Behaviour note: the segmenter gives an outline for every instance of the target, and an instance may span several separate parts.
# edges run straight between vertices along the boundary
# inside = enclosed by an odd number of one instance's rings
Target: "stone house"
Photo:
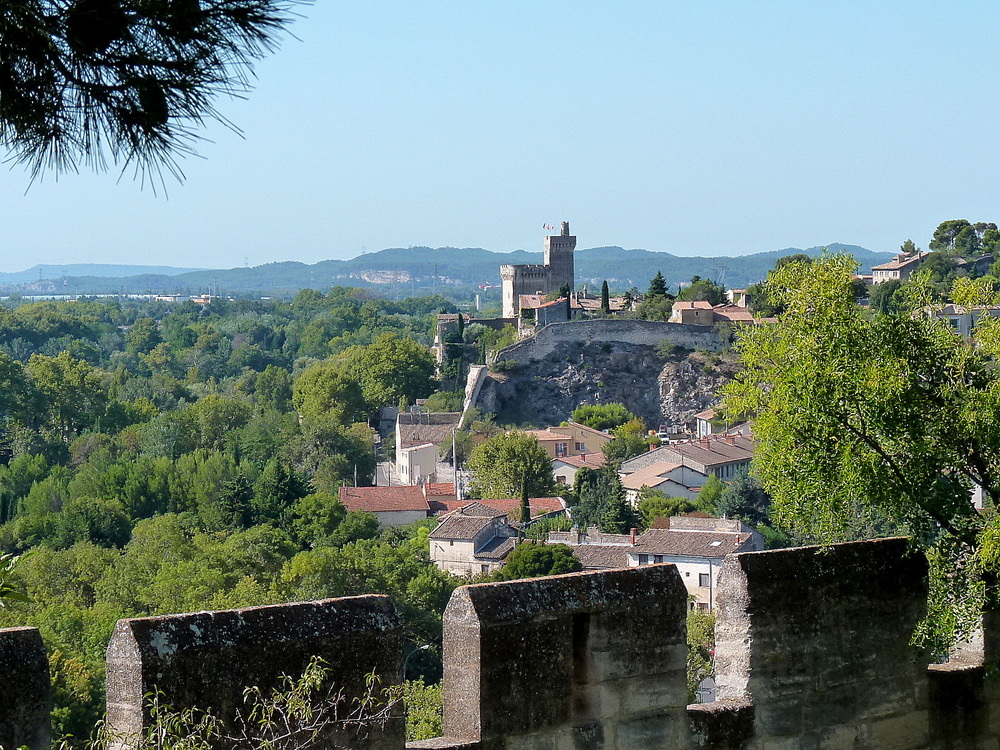
[[[535,438],[552,459],[569,457],[601,452],[604,446],[612,440],[611,435],[575,422],[569,422],[565,425],[536,430],[526,430],[525,433]]]
[[[395,471],[403,484],[415,485],[427,481],[436,481],[437,469],[440,458],[440,445],[449,441],[461,422],[462,412],[442,412],[438,413],[420,412],[402,412],[397,415],[395,430]]]
[[[378,519],[380,528],[408,525],[427,518],[430,514],[430,506],[421,486],[411,485],[409,486],[375,487],[340,487],[338,494],[340,502],[349,511],[364,511],[374,514]]]
[[[498,512],[491,514],[472,508],[468,512],[463,508],[442,518],[439,524],[431,533],[429,539],[431,561],[441,570],[458,575],[471,577],[475,575],[494,572],[502,566],[506,557],[516,544],[518,529],[508,522],[506,514]]]
[[[698,301],[680,301],[674,302],[668,322],[692,325],[712,325],[715,321],[712,303],[699,299]]]
[[[878,284],[893,280],[906,281],[919,266],[930,254],[926,250],[909,253],[900,253],[887,263],[872,266],[872,284]]]
[[[574,483],[576,474],[581,468],[598,469],[604,465],[606,459],[603,451],[585,453],[575,456],[567,456],[557,457],[552,460],[553,474],[557,483],[571,487]]]
[[[995,318],[1000,317],[1000,306],[964,306],[953,304],[949,304],[937,309],[927,311],[934,316],[947,321],[952,328],[962,336],[966,338],[971,337],[974,329],[983,318]]]
[[[601,534],[595,528],[585,531],[553,532],[548,535],[548,542],[569,544],[586,570],[602,570],[624,567],[638,567],[662,563],[671,563],[676,565],[689,596],[691,608],[714,609],[719,570],[726,556],[739,552],[760,551],[764,549],[764,541],[761,534],[741,521],[708,517],[692,514],[660,519],[665,527],[650,529],[637,536],[634,531],[629,535]]]
[[[474,500],[445,515],[430,535],[430,559],[440,569],[459,575],[472,576],[495,571],[504,565],[507,556],[514,547],[521,525],[513,519],[520,515],[520,499]],[[529,498],[532,520],[566,515],[567,507],[563,498]]]
[[[682,497],[693,500],[707,479],[706,475],[681,463],[668,461],[658,461],[621,477],[627,500],[632,506],[638,506],[641,489],[648,488],[662,492],[671,497]]]
[[[676,565],[691,599],[692,608],[714,610],[719,571],[726,556],[740,552],[763,551],[765,541],[760,533],[738,520],[677,516],[664,519],[670,528],[653,528],[644,532],[626,552],[629,568],[660,563],[671,563]]]
[[[729,481],[739,472],[748,468],[753,457],[754,447],[752,435],[742,428],[735,428],[726,432],[689,441],[675,443],[655,449],[623,462],[620,468],[620,474],[624,482],[627,476],[656,463],[678,464],[701,474],[704,478],[713,475],[724,481]]]

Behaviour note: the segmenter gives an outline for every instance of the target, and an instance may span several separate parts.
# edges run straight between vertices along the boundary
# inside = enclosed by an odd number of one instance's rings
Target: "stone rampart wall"
[[[556,351],[558,346],[598,342],[618,342],[638,345],[655,346],[665,340],[686,348],[718,351],[725,346],[724,336],[713,327],[662,322],[616,319],[594,319],[554,323],[541,328],[532,336],[496,352],[492,361],[511,360],[523,364],[544,358]]]
[[[1000,747],[1000,696],[990,669],[972,660],[928,667],[924,656],[910,645],[910,636],[926,605],[926,562],[900,539],[745,554],[728,558],[719,577],[717,620],[718,703],[686,706],[685,589],[675,566],[665,565],[460,587],[444,614],[445,737],[411,744],[411,749],[526,750],[779,750],[797,748],[927,750]],[[124,741],[148,724],[143,695],[156,689],[173,706],[210,708],[224,717],[233,714],[246,685],[272,686],[280,674],[297,674],[313,655],[325,659],[348,707],[364,693],[368,675],[376,674],[384,687],[400,682],[401,645],[398,620],[386,597],[369,596],[229,611],[119,621],[108,651],[109,724]],[[48,736],[48,667],[37,629],[0,630],[0,746],[43,748]],[[386,722],[355,735],[333,734],[321,746],[402,750],[404,743],[399,711]],[[987,659],[994,650],[994,617],[988,617],[984,641]]]

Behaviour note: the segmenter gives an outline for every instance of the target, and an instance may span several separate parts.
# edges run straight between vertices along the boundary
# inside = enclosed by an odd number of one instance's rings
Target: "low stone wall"
[[[796,748],[874,750],[965,750],[1000,747],[1000,694],[990,668],[971,659],[928,668],[909,640],[926,603],[926,561],[909,552],[905,540],[887,540],[736,555],[724,563],[717,593],[717,679],[720,701],[686,707],[685,632],[686,592],[675,566],[665,565],[460,587],[445,613],[445,736],[409,745],[415,749],[526,750],[779,750]],[[245,686],[271,687],[281,674],[297,674],[314,654],[325,659],[347,702],[365,694],[367,677],[374,673],[385,687],[400,682],[401,649],[398,620],[387,597],[365,597],[119,621],[108,651],[109,726],[124,742],[148,724],[144,695],[156,689],[173,708],[200,707],[228,718],[238,708]],[[48,742],[48,666],[37,629],[0,630],[0,745],[10,750],[24,744],[39,750]],[[399,750],[404,747],[402,720],[397,711],[385,725],[372,727],[364,735],[336,734],[323,739],[322,747]],[[986,617],[985,652],[996,656],[996,617]]]
[[[666,565],[627,570],[576,574],[498,584],[465,586],[455,592],[445,614],[445,740],[451,748],[477,743],[484,748],[680,748],[688,745],[685,616],[688,596],[675,567]]]
[[[554,352],[559,345],[564,344],[599,342],[617,342],[638,345],[655,346],[665,340],[686,348],[718,351],[725,346],[724,336],[714,327],[650,321],[615,319],[608,318],[554,323],[540,328],[534,335],[496,352],[490,363],[505,360],[523,364],[546,357]]]
[[[36,628],[20,627],[0,630],[0,748],[14,749],[25,745],[32,750],[48,749],[50,742],[50,715],[52,704],[52,696],[47,655],[39,632]]]
[[[860,747],[924,748],[930,743],[926,663],[909,640],[926,607],[926,559],[920,554],[908,554],[906,539],[897,539],[736,555],[726,559],[719,576],[716,633],[716,682],[720,700],[753,703],[755,746]]]
[[[266,691],[278,685],[283,675],[299,676],[313,657],[322,657],[334,683],[345,697],[338,708],[342,716],[356,709],[356,700],[366,694],[366,679],[373,674],[385,687],[400,683],[401,644],[398,620],[389,598],[382,596],[365,596],[310,602],[234,610],[120,620],[116,625],[107,653],[107,728],[123,747],[150,723],[147,695],[159,691],[163,704],[178,710],[193,708],[208,710],[227,722],[243,707],[244,689],[254,685]],[[405,737],[400,708],[386,725],[373,730],[334,732],[328,742],[368,750],[401,748]]]

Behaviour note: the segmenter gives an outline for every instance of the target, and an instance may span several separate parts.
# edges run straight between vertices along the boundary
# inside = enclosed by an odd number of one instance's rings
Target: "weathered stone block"
[[[165,703],[176,709],[196,708],[211,711],[228,722],[242,706],[244,689],[252,685],[267,690],[277,685],[283,675],[298,676],[314,656],[324,659],[332,681],[345,695],[340,710],[352,708],[365,693],[368,676],[373,675],[386,687],[400,681],[401,646],[398,620],[389,598],[382,596],[365,596],[234,610],[120,620],[116,625],[107,654],[108,726],[113,735],[127,739],[149,724],[145,695],[159,690]],[[401,709],[397,708],[386,725],[371,730],[364,739],[352,733],[340,738],[359,748],[402,748],[404,741]]]
[[[882,750],[916,750],[927,746],[929,739],[928,718],[926,712],[914,712],[910,714],[878,720],[871,725],[871,735],[873,746]]]
[[[445,614],[445,734],[472,739],[510,738],[539,737],[547,731],[579,742],[578,733],[565,734],[565,728],[605,724],[601,732],[609,747],[616,747],[611,725],[627,717],[630,698],[644,714],[651,710],[648,696],[639,707],[639,696],[630,693],[629,682],[657,677],[656,697],[664,724],[683,723],[686,699],[683,665],[686,652],[686,591],[674,566],[652,566],[645,568],[568,575],[462,587],[455,592]],[[661,705],[667,695],[675,699],[674,705]]]
[[[692,747],[696,750],[745,750],[749,748],[754,736],[754,708],[750,703],[729,701],[721,701],[712,703],[688,705],[687,711],[691,729]]]
[[[763,738],[818,737],[840,725],[914,715],[923,694],[926,676],[919,652],[909,644],[913,630],[926,608],[926,559],[910,552],[905,539],[885,540],[735,555],[725,562],[719,578],[716,636],[717,680],[719,699],[752,700],[756,710],[757,733]]]
[[[0,748],[16,748],[27,745],[32,750],[41,750],[48,747],[50,742],[50,715],[52,700],[48,659],[39,631],[35,628],[19,627],[0,630]]]

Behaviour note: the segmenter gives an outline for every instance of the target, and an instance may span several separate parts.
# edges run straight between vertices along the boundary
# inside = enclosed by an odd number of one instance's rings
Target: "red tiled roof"
[[[566,456],[553,458],[553,462],[557,461],[579,468],[598,468],[604,465],[606,458],[603,452],[591,452],[593,453],[582,454],[578,456]]]
[[[627,567],[628,551],[631,547],[624,545],[595,545],[586,544],[573,546],[573,555],[580,560],[585,570],[603,570]]]
[[[422,489],[418,484],[410,486],[378,487],[340,487],[339,496],[340,501],[348,511],[364,511],[374,513],[400,511],[429,511],[429,506]]]
[[[424,485],[425,490],[428,497],[433,496],[442,496],[455,495],[455,487],[454,483],[431,483],[429,482]]]
[[[714,408],[710,408],[705,410],[694,415],[694,418],[699,419],[710,420],[716,417],[717,414]]]
[[[742,534],[719,532],[677,531],[662,529],[650,529],[639,536],[634,547],[630,548],[634,554],[653,554],[718,558],[739,551],[740,547],[750,539],[750,535],[746,533]]]
[[[529,504],[532,517],[565,510],[566,506],[562,498],[556,497],[546,497],[542,498],[529,498]],[[500,514],[511,516],[519,516],[521,503],[520,499],[493,499],[476,501],[476,505],[484,506]]]
[[[493,518],[486,516],[469,516],[453,513],[443,518],[439,525],[430,533],[429,538],[459,540],[472,540],[492,522]]]
[[[429,497],[428,500],[430,511],[433,515],[439,515],[453,512],[458,510],[468,502],[465,500],[460,500],[456,498]]]
[[[696,301],[681,301],[675,302],[672,309],[676,310],[693,309],[710,309],[713,307],[711,303],[705,300],[700,300]]]

